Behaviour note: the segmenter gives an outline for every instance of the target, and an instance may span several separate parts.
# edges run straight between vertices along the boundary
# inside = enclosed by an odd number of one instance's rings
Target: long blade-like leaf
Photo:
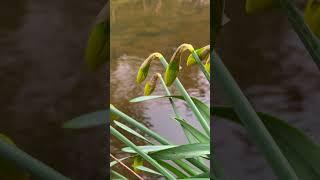
[[[272,116],[265,113],[258,112],[257,114],[261,119],[287,159],[292,166],[297,175],[300,179],[309,180],[316,180],[320,179],[320,146],[314,143],[310,138],[305,135],[298,129],[290,125],[284,121]],[[212,110],[214,115],[220,117],[230,120],[237,123],[242,124],[237,115],[232,108],[228,107],[213,107]]]
[[[195,97],[191,97],[191,98],[196,106],[207,121],[210,121],[210,109],[208,105],[204,103],[200,100]],[[173,96],[161,96],[156,95],[152,96],[143,96],[137,97],[129,101],[136,103],[145,101],[150,100],[161,98],[175,98],[183,100],[185,100],[183,96],[171,95]]]
[[[108,116],[109,110],[101,110],[99,111],[98,111],[82,115],[71,120],[63,124],[63,128],[70,128],[75,129],[92,127],[100,125],[107,124],[108,122],[107,118]]]
[[[144,166],[137,166],[136,169],[146,172],[157,175],[162,176],[163,176],[163,175],[156,171]]]
[[[191,125],[186,122],[186,121],[176,118],[175,118],[184,128],[186,130],[192,134],[200,143],[210,143],[210,138],[204,134],[202,133]]]
[[[138,137],[142,139],[151,144],[152,144],[148,139],[144,137],[140,134],[127,126],[117,121],[113,121],[117,126],[130,133],[136,136],[137,137]]]
[[[146,153],[158,151],[167,149],[175,147],[178,147],[175,145],[153,145],[151,146],[137,146],[142,152]],[[138,153],[130,147],[126,147],[121,149],[123,150],[121,151],[128,153]]]
[[[210,144],[198,143],[194,144],[181,145],[176,147],[158,151],[153,153],[149,153],[151,157],[155,158],[156,159],[168,160],[181,159],[197,157],[199,157],[202,155],[206,155],[210,154]]]

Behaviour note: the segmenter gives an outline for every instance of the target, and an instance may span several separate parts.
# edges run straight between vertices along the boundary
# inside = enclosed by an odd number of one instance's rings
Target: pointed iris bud
[[[138,173],[141,171],[137,168],[140,166],[143,166],[143,158],[140,156],[136,156],[134,159],[134,161],[132,167],[133,167],[135,172]]]
[[[181,56],[184,51],[189,50],[190,52],[194,51],[194,48],[189,44],[181,44],[174,53],[169,63],[167,69],[166,67],[165,78],[165,82],[167,86],[170,86],[174,81],[178,75],[180,70],[180,66]]]
[[[136,78],[136,82],[140,84],[142,82],[143,82],[146,78],[147,77],[151,62],[155,59],[158,59],[163,56],[159,53],[154,53],[150,55],[149,56],[143,63],[140,67],[138,71],[137,77]]]
[[[144,89],[144,95],[147,96],[151,95],[153,92],[155,90],[158,78],[158,74],[154,74],[150,80],[150,81],[147,82]]]
[[[199,49],[195,50],[196,53],[200,59],[202,61],[206,59],[207,59],[207,58],[210,53],[210,45],[208,45]],[[190,55],[188,57],[187,62],[187,66],[193,65],[197,63],[192,53],[190,53]]]
[[[205,65],[205,69],[210,75],[210,54],[209,54],[206,61]]]
[[[136,82],[140,84],[142,82],[145,80],[148,74],[148,72],[150,67],[150,63],[147,61],[145,61],[140,67],[138,71],[137,78],[136,77]]]
[[[306,22],[311,30],[316,36],[320,38],[320,2],[313,0],[309,0],[305,9],[304,14],[304,18]]]
[[[246,12],[249,14],[255,13],[263,11],[270,9],[271,9],[278,6],[278,2],[275,0],[246,0],[246,4],[245,9],[246,7]]]

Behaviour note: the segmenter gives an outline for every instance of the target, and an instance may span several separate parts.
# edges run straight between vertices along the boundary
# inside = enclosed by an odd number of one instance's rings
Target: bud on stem
[[[178,75],[179,73],[180,68],[181,56],[184,51],[189,50],[190,52],[194,51],[194,48],[189,44],[183,44],[179,46],[172,56],[167,68],[166,67],[165,78],[165,82],[167,86],[170,86],[174,81]]]

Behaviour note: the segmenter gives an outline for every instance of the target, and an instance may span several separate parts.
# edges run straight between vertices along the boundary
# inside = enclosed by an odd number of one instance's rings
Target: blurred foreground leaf
[[[300,179],[307,180],[320,180],[320,148],[319,144],[314,143],[311,139],[298,129],[290,125],[286,122],[280,119],[267,114],[266,113],[258,112],[257,114],[261,119],[283,153],[293,168],[295,172]],[[220,117],[241,124],[241,122],[236,114],[232,108],[228,107],[213,107],[212,110],[214,116]]]

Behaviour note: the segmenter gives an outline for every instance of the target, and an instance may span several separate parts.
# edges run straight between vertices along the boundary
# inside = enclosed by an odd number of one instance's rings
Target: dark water
[[[111,78],[111,103],[115,105],[120,110],[135,118],[174,143],[179,144],[185,143],[186,140],[179,126],[175,121],[170,118],[174,116],[170,103],[165,99],[134,104],[129,102],[130,99],[143,95],[143,89],[145,82],[140,85],[136,84],[135,80],[138,68],[149,55],[154,52],[161,52],[168,61],[177,47],[183,43],[190,43],[196,48],[204,46],[210,43],[209,34],[210,30],[209,23],[209,1],[167,0],[138,0],[136,1],[128,1],[122,5],[119,1],[111,1],[111,64],[110,68]],[[208,104],[210,100],[210,92],[209,85],[200,71],[197,67],[188,68],[184,67],[181,73],[180,80],[190,94],[203,100]],[[199,127],[191,112],[184,103],[177,101],[177,105],[180,112],[187,120]],[[124,145],[112,137],[110,151],[118,157],[122,157],[123,153],[119,152]],[[162,65],[158,62],[154,62],[150,71],[150,76],[155,72],[164,72]],[[159,82],[154,94],[157,95],[164,95],[165,93]],[[130,137],[136,144],[142,144],[144,143]],[[172,94],[178,94],[177,90],[172,87]],[[120,171],[125,174],[130,174],[125,170]],[[148,177],[153,179],[156,177]]]
[[[245,1],[227,1],[226,7],[227,13],[232,20],[226,25],[219,41],[222,52],[222,59],[246,95],[257,110],[270,113],[288,121],[293,125],[303,131],[319,143],[320,141],[320,124],[319,117],[320,111],[318,107],[320,106],[320,73],[316,66],[288,22],[286,18],[281,12],[276,10],[268,13],[252,16],[244,15],[244,5]],[[276,179],[264,160],[246,135],[245,131],[236,125],[223,121],[215,121],[213,129],[216,141],[215,144],[217,157],[222,163],[230,179],[265,180]],[[221,92],[217,92],[214,96],[214,101],[217,105],[225,103]]]
[[[89,72],[85,67],[83,55],[88,33],[96,16],[104,4],[103,0],[95,1],[73,0],[66,1],[60,0],[51,1],[47,0],[40,1],[30,0],[12,0],[1,2],[0,11],[0,86],[0,112],[1,116],[0,127],[0,132],[5,134],[12,138],[19,147],[28,153],[54,168],[63,174],[74,179],[102,179],[105,175],[106,164],[105,159],[106,144],[104,127],[75,131],[61,129],[62,123],[81,114],[105,107],[105,78],[103,69],[96,73]]]

